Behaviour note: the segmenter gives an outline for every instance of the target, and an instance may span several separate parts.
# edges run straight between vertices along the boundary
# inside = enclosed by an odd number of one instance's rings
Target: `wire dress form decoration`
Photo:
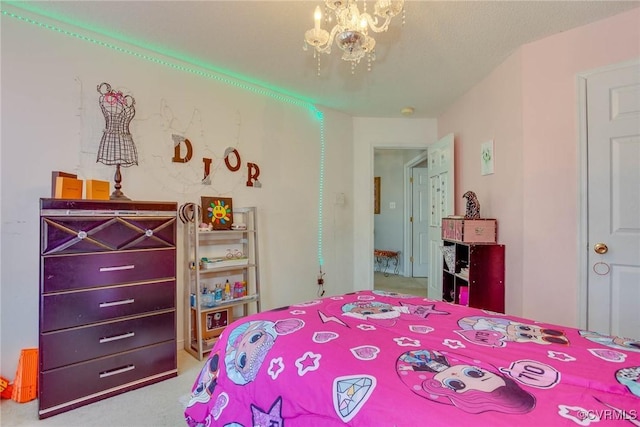
[[[96,87],[100,94],[99,104],[105,118],[105,127],[98,151],[96,162],[100,162],[106,165],[116,165],[116,172],[114,177],[115,189],[111,195],[111,199],[128,199],[121,191],[121,179],[120,166],[126,167],[138,164],[138,154],[129,129],[129,125],[135,115],[135,102],[134,98],[119,91],[114,91],[108,83],[102,83]]]

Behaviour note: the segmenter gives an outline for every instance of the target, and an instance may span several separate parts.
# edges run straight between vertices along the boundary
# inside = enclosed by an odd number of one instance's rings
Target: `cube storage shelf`
[[[236,319],[251,313],[260,311],[260,291],[258,261],[257,209],[253,207],[240,208],[234,207],[233,212],[234,223],[244,222],[246,229],[238,230],[202,230],[198,227],[200,218],[194,218],[185,224],[185,248],[187,265],[185,269],[185,350],[201,361],[211,350],[215,342],[224,329]],[[230,284],[231,298],[215,297],[215,288],[220,285],[224,286],[228,280]],[[240,295],[234,286],[236,282],[244,284],[244,292]],[[227,254],[242,254],[238,259]]]
[[[464,220],[452,220],[448,218],[443,220],[443,250],[444,254],[442,290],[442,299],[449,302],[501,313],[505,311],[505,245],[495,243],[495,220],[480,220],[483,225],[489,225],[490,232],[483,237],[488,241],[471,242],[463,242],[464,233],[451,234],[451,230],[465,230]],[[474,230],[474,239],[483,240]],[[477,220],[470,224],[478,224]]]

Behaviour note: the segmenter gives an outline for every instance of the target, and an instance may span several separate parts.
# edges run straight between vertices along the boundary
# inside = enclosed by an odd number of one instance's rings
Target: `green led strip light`
[[[1,10],[2,15],[46,29],[107,48],[177,70],[210,79],[261,95],[268,96],[279,101],[302,107],[308,109],[320,123],[320,156],[319,179],[318,208],[318,261],[321,268],[324,263],[322,243],[323,221],[323,214],[322,210],[323,202],[324,180],[325,144],[324,113],[310,102],[274,89],[264,87],[257,83],[249,82],[239,77],[227,77],[220,71],[204,71],[173,63],[147,54],[143,54],[108,43],[49,24],[41,22],[3,10]],[[197,64],[187,59],[178,59],[196,66],[207,69],[213,68],[207,65]],[[127,42],[137,47],[147,50],[149,49],[132,42]]]

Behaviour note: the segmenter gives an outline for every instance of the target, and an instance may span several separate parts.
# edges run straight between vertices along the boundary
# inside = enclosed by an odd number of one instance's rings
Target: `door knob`
[[[602,243],[596,243],[594,246],[594,251],[599,254],[604,254],[608,252],[608,248],[606,244]]]

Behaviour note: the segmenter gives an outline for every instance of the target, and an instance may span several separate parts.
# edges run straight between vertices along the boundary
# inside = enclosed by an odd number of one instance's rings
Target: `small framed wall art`
[[[231,230],[231,226],[233,222],[232,198],[216,197],[210,197],[202,196],[202,223],[211,224],[211,228],[214,230]]]
[[[374,177],[374,214],[380,214],[380,177]]]
[[[481,145],[481,175],[488,175],[494,173],[494,144],[493,140],[491,140],[486,142]]]

